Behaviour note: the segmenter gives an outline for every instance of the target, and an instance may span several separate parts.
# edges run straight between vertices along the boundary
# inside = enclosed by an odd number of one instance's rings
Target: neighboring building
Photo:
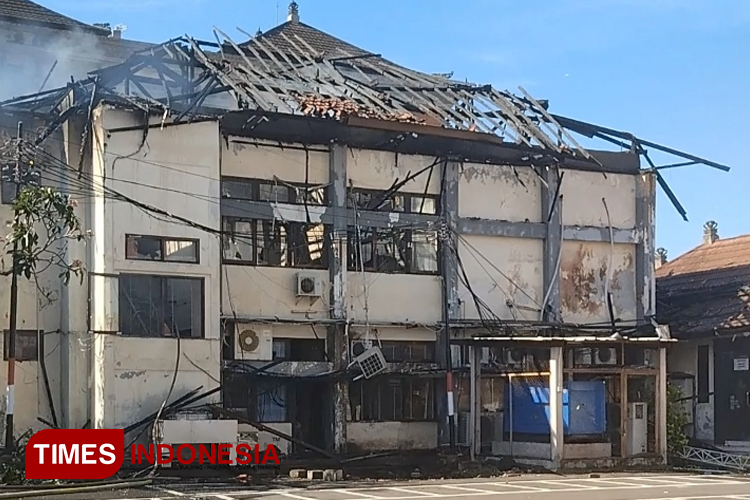
[[[224,386],[211,400],[314,445],[330,447],[339,453],[383,449],[432,449],[449,441],[445,368],[452,365],[459,441],[479,451],[534,459],[553,466],[584,459],[662,462],[666,455],[665,340],[654,332],[654,173],[640,169],[638,154],[583,150],[565,129],[607,138],[617,132],[549,114],[544,102],[404,68],[300,22],[297,4],[292,3],[288,22],[239,46],[224,36],[219,50],[189,39],[175,40],[99,74],[106,87],[83,82],[61,105],[61,94],[15,101],[5,107],[7,127],[36,107],[53,124],[67,118],[44,142],[35,164],[49,165],[42,178],[79,196],[78,215],[93,234],[86,244],[68,243],[67,258],[85,261],[89,279],[61,288],[56,272],[42,280],[60,296],[39,315],[33,299],[21,302],[21,328],[54,332],[28,339],[44,338],[54,400],[65,426],[120,427],[130,425],[192,389]],[[50,412],[33,367],[16,397],[30,413],[18,425],[39,427],[34,417]],[[362,381],[355,362],[359,353],[372,354],[373,370],[382,352],[388,369]],[[23,292],[33,298],[35,288],[27,282]]]
[[[121,31],[111,29],[105,25],[93,26],[75,20],[28,0],[0,0],[0,101],[14,96],[34,93],[63,86],[70,82],[72,77],[77,80],[83,78],[90,71],[122,62],[136,50],[147,48],[148,44],[121,39]]]
[[[690,413],[692,424],[690,430],[697,441],[733,449],[750,444],[750,308],[750,235],[724,239],[719,238],[716,222],[710,221],[704,225],[703,244],[671,261],[663,263],[657,270],[658,321],[669,324],[672,335],[680,341],[670,352],[668,363],[671,378],[682,386],[686,398],[691,398],[686,406]]]

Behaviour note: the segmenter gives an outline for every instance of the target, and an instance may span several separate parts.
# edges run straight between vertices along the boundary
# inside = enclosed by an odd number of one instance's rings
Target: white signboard
[[[750,370],[750,359],[747,357],[734,358],[734,371],[746,371]]]

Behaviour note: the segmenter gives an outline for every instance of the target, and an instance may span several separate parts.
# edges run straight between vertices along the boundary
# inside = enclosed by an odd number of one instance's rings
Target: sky
[[[750,142],[750,9],[744,0],[399,0],[298,0],[301,21],[400,64],[429,73],[453,73],[455,78],[517,92],[520,85],[538,99],[549,99],[551,112],[631,133],[635,136],[731,166],[728,173],[700,165],[661,171],[665,179],[687,211],[689,222],[685,222],[660,190],[657,199],[657,246],[666,248],[671,260],[701,243],[704,222],[715,219],[721,239],[750,232],[750,218],[740,208],[745,197],[750,195],[750,169],[742,145]],[[252,33],[270,28],[286,20],[288,0],[36,0],[50,8],[84,22],[126,25],[125,38],[159,43],[184,34],[213,41],[212,27],[217,27],[238,41],[246,38],[236,28]],[[677,163],[676,159],[651,153],[657,164]]]

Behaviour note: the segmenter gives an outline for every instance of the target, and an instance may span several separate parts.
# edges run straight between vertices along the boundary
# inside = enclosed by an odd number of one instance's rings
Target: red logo
[[[245,443],[236,444],[219,444],[203,445],[181,444],[177,446],[162,444],[156,446],[132,445],[130,455],[132,464],[168,464],[175,460],[183,465],[193,464],[226,465],[247,465],[251,464],[258,465],[279,465],[279,459],[274,445],[269,445],[262,451],[257,443],[253,446]]]
[[[115,475],[121,467],[124,459],[124,429],[48,429],[35,433],[26,444],[25,453],[25,478],[42,480],[61,479],[106,479]]]

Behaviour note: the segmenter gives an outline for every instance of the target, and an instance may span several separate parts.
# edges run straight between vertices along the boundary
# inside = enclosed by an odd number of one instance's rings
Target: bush
[[[673,456],[678,454],[688,443],[689,439],[685,431],[686,426],[689,424],[689,417],[683,406],[683,393],[680,387],[672,384],[668,384],[667,389],[667,443],[668,453]]]

